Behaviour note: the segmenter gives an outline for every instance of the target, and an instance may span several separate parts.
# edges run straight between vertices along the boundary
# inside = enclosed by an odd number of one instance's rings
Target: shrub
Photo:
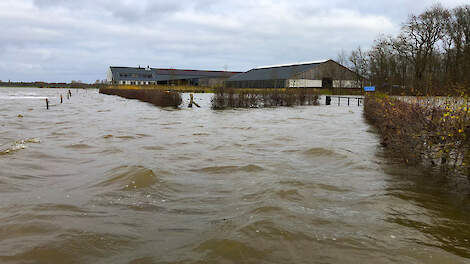
[[[103,94],[113,95],[117,95],[125,98],[132,99],[137,99],[141,101],[150,103],[156,106],[165,107],[178,107],[182,103],[182,99],[180,94],[176,92],[172,92],[164,91],[153,89],[120,89],[106,88],[102,88],[98,91]]]
[[[319,105],[319,97],[317,92],[310,89],[245,89],[223,88],[217,88],[212,101],[212,109],[237,108],[250,108],[283,106],[306,105]]]
[[[454,98],[443,98],[429,97],[419,98],[415,97],[409,98],[393,98],[385,96],[366,96],[364,103],[364,114],[366,119],[377,128],[383,145],[395,156],[402,159],[406,163],[414,164],[423,163],[434,167],[438,166],[448,171],[462,173],[469,176],[470,150],[470,111],[468,103],[464,97]]]

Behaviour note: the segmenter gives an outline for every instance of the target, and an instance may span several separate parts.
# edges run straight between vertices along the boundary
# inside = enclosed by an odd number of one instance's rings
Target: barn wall
[[[333,83],[333,88],[361,88],[361,84],[360,81],[352,80],[334,80]]]
[[[317,80],[299,79],[291,79],[289,80],[288,81],[288,87],[291,88],[321,88],[322,86],[322,80]]]
[[[296,88],[304,87],[317,88],[360,88],[359,77],[351,70],[331,60],[323,63],[313,65],[306,71],[290,75],[289,80],[281,79],[276,79],[275,69],[272,70],[272,79],[262,80],[227,81],[226,81],[225,86],[235,88],[285,88],[289,87]],[[284,69],[283,67],[283,74],[290,68]],[[257,77],[251,76],[252,79]],[[259,78],[267,78],[263,76]]]
[[[209,87],[222,87],[224,83],[224,81],[228,79],[229,78],[201,78],[200,77],[198,86]]]
[[[287,80],[249,80],[247,81],[226,81],[225,83],[225,87],[230,88],[286,88],[288,83],[287,84]]]
[[[311,69],[301,73],[294,75],[295,78],[304,79],[317,80],[321,80],[325,78],[330,78],[336,80],[353,80],[357,79],[356,74],[350,70],[344,67],[333,61],[329,61],[316,66]]]

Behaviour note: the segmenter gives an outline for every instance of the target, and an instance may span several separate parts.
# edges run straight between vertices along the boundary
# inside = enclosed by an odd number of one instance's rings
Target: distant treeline
[[[90,84],[77,82],[67,83],[57,83],[35,82],[0,82],[0,87],[27,87],[48,88],[84,88],[82,89],[89,88],[99,88],[105,85],[103,84]]]
[[[406,91],[411,94],[431,95],[448,94],[459,92],[470,92],[470,5],[465,5],[452,9],[447,9],[438,4],[417,15],[411,15],[403,25],[400,33],[396,36],[380,36],[375,42],[371,49],[366,51],[359,48],[351,52],[350,56],[341,53],[338,59],[344,63],[349,63],[349,67],[364,78],[365,84],[371,83],[376,85],[378,90],[387,91]]]

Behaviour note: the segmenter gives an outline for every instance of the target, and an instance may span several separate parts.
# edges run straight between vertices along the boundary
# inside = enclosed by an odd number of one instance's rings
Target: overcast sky
[[[108,66],[147,66],[162,68],[179,68],[244,71],[257,66],[333,58],[342,50],[347,52],[359,46],[367,49],[379,34],[396,34],[410,13],[418,13],[437,2],[448,8],[467,3],[468,0],[433,1],[429,0],[364,0],[360,1],[340,0],[321,1],[317,0],[250,0],[241,1],[191,0],[166,1],[158,0],[0,0],[0,81],[64,81],[79,80],[90,82],[105,78]]]

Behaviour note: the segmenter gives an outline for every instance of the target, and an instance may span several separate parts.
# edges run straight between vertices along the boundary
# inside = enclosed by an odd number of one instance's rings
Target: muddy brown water
[[[452,191],[420,170],[388,162],[373,129],[363,119],[361,106],[327,106],[213,111],[209,109],[211,94],[199,94],[195,96],[202,108],[162,109],[138,101],[98,94],[97,90],[72,90],[72,98],[58,105],[60,94],[66,95],[66,90],[2,88],[0,92],[0,263],[470,263],[470,206],[467,192]],[[52,105],[49,111],[45,109],[44,97],[49,97]]]

